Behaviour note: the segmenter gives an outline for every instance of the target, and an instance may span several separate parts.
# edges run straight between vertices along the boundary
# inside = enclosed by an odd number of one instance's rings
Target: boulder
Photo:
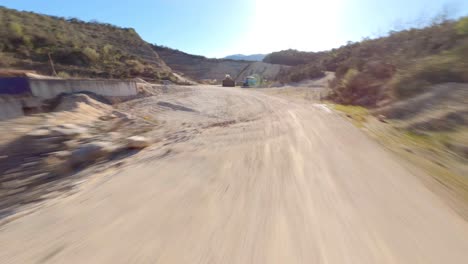
[[[45,137],[50,135],[51,133],[51,131],[47,129],[39,128],[41,129],[37,129],[32,131],[27,134],[27,136],[34,137]]]
[[[127,147],[129,148],[136,149],[140,149],[148,147],[151,143],[152,142],[148,139],[142,136],[133,136],[128,138],[127,139]]]
[[[117,116],[113,114],[109,114],[111,115],[100,116],[99,119],[103,121],[107,121],[112,120],[116,118],[117,118]]]
[[[107,156],[111,153],[115,151],[117,148],[109,142],[93,142],[82,145],[73,151],[70,156],[70,160],[73,165],[77,165],[85,163],[90,163],[96,161],[96,160]]]

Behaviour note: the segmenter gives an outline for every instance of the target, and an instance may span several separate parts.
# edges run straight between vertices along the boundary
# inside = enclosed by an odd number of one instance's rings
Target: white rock
[[[49,136],[51,132],[47,129],[37,129],[32,131],[27,134],[28,136],[37,137],[42,137]]]
[[[75,137],[86,133],[87,131],[87,129],[83,127],[81,127],[71,124],[65,124],[51,129],[51,134],[55,136]]]
[[[140,136],[134,136],[127,138],[127,147],[130,148],[140,149],[148,147],[151,143],[150,140],[144,137]]]

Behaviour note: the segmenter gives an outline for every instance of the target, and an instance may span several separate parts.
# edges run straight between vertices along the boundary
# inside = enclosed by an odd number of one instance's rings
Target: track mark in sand
[[[291,101],[262,94],[254,90],[228,89],[204,86],[187,88],[170,87],[183,92],[142,99],[128,111],[161,118],[161,124],[150,135],[162,140],[132,159],[132,164],[113,170],[114,174],[68,198],[59,200],[0,229],[1,248],[0,263],[23,264],[42,263],[88,263],[92,262],[121,264],[135,262],[185,263],[192,259],[202,263],[252,264],[257,263],[422,263],[465,263],[468,256],[468,224],[447,206],[408,169],[389,153],[325,105]],[[177,106],[166,101],[193,107],[198,113]],[[97,250],[96,245],[106,245]]]
[[[254,118],[248,119],[242,118],[244,119],[236,120],[227,120],[219,122],[216,122],[203,127],[205,129],[217,127],[227,127],[231,125],[242,123],[246,123],[255,121],[259,119],[260,118]]]
[[[38,261],[37,263],[46,263],[51,260],[51,259],[57,255],[62,251],[65,249],[65,245],[61,245],[63,246],[60,246],[50,252]]]
[[[235,120],[226,120],[228,121],[217,122],[204,127],[203,127],[204,129],[216,127],[226,127],[233,124],[237,123],[237,121]]]
[[[187,107],[171,103],[162,101],[159,101],[157,104],[157,105],[169,108],[176,111],[194,112],[199,112],[195,110]]]

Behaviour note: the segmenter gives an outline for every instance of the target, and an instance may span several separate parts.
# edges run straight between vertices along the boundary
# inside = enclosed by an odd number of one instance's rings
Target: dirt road
[[[114,175],[95,177],[76,194],[49,202],[45,207],[0,227],[0,263],[286,263],[466,263],[468,256],[468,224],[431,191],[396,158],[349,123],[323,105],[292,102],[257,91],[214,87],[173,88],[158,97],[152,97],[130,102],[120,108],[156,121],[172,135],[152,149],[138,154],[130,164]],[[155,130],[154,137],[161,134]]]

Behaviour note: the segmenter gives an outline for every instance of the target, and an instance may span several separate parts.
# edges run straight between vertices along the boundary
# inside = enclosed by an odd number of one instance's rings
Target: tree
[[[463,36],[467,36],[468,34],[468,16],[461,19],[457,23],[455,26],[455,28],[458,34]]]

